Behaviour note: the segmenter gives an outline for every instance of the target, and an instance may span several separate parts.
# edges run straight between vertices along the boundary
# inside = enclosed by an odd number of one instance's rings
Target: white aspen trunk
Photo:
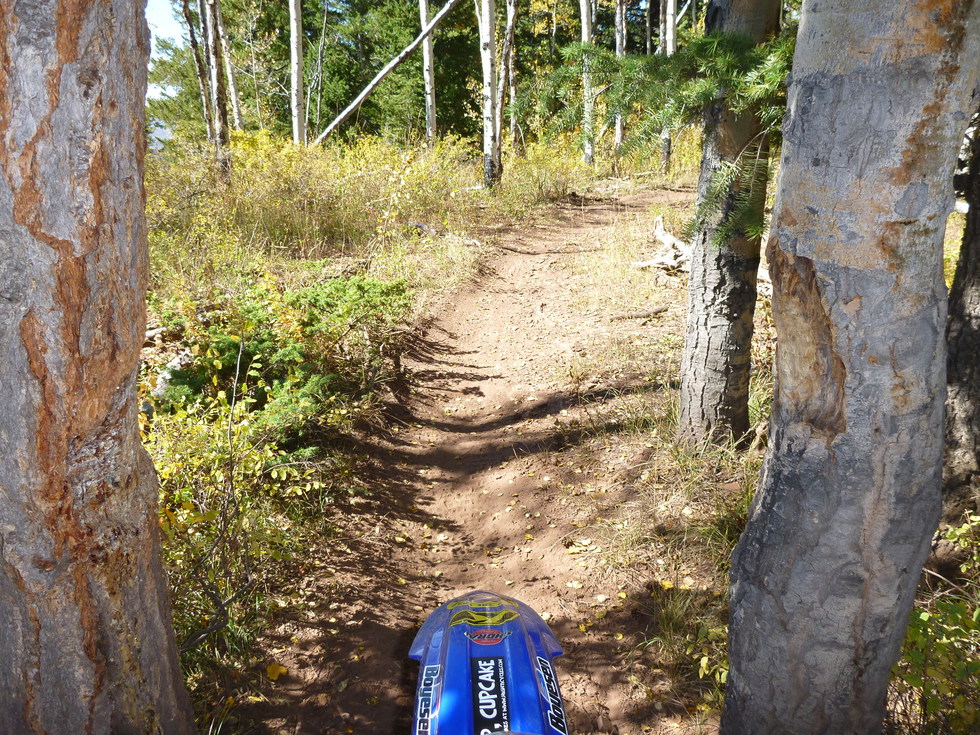
[[[189,5],[187,0],[181,0],[181,12],[188,30],[189,43],[195,66],[196,76],[201,97],[203,117],[207,130],[208,139],[213,142],[214,127],[207,68],[206,63],[197,39],[197,33]]]
[[[500,147],[497,131],[497,120],[496,103],[497,99],[496,80],[495,0],[476,0],[480,38],[481,60],[483,75],[482,107],[483,121],[484,184],[488,189],[499,182],[501,176]]]
[[[219,14],[218,0],[204,0],[205,12],[204,20],[206,28],[207,48],[209,55],[208,65],[213,115],[215,157],[223,171],[227,173],[230,162],[227,152],[229,137],[227,94],[222,49],[217,19]]]
[[[645,38],[646,44],[646,54],[651,55],[653,54],[652,15],[653,0],[647,0],[647,3],[645,17],[645,30],[646,34]]]
[[[235,69],[231,57],[231,49],[224,23],[219,1],[215,4],[217,27],[221,46],[226,78],[228,95],[230,98],[233,128],[237,130],[244,130],[244,125]]]
[[[669,56],[675,54],[676,48],[677,0],[662,0],[663,4],[662,17],[664,23],[661,29],[661,36],[663,47],[663,53]],[[665,129],[662,134],[662,144],[661,161],[664,172],[668,170],[672,153],[672,146],[671,133],[669,129]]]
[[[304,91],[303,37],[302,22],[302,0],[289,0],[290,24],[290,72],[291,85],[290,90],[293,142],[297,145],[305,145],[307,136]]]
[[[583,154],[583,161],[588,165],[592,165],[594,160],[594,92],[592,83],[591,70],[590,47],[593,41],[593,22],[592,5],[590,0],[580,0],[581,30],[582,43],[585,47],[582,78],[583,92],[583,118],[582,122]]]
[[[915,0],[805,0],[789,89],[776,201],[767,252],[774,290],[773,311],[778,337],[775,392],[768,452],[747,526],[733,555],[730,626],[730,669],[721,731],[727,735],[746,733],[880,733],[890,672],[900,652],[921,571],[939,517],[946,359],[946,289],[943,279],[943,227],[953,203],[952,174],[959,145],[973,109],[980,70],[980,4],[923,5]]]
[[[626,0],[616,0],[615,17],[615,32],[616,52],[617,58],[623,59],[626,54],[627,35],[626,20]],[[616,114],[615,122],[614,143],[615,150],[618,151],[623,142],[624,128],[624,122],[622,112]]]
[[[658,41],[657,54],[664,54],[666,51],[666,35],[665,37],[666,19],[667,15],[666,13],[668,0],[659,0],[659,8],[660,18],[658,32]]]
[[[424,90],[425,102],[426,136],[430,145],[435,142],[437,135],[436,104],[433,47],[431,35],[426,37],[422,44]],[[419,0],[421,27],[424,31],[429,22],[429,7],[428,0]]]
[[[518,113],[512,106],[510,116],[510,131],[511,141],[515,155],[523,157],[525,149],[522,131],[518,119]],[[516,44],[512,44],[509,69],[508,72],[509,98],[512,105],[517,98],[517,84],[516,80],[517,74],[516,68],[517,64],[517,49]]]
[[[506,0],[507,15],[501,57],[501,72],[498,79],[496,107],[496,136],[499,148],[502,144],[502,131],[504,108],[505,90],[509,90],[509,83],[513,72],[512,65],[514,46],[514,40],[516,25],[516,0]]]
[[[30,3],[0,0],[0,48],[4,57],[0,79],[0,352],[0,404],[3,408],[0,462],[0,731],[7,734],[196,733],[178,662],[166,580],[160,561],[157,482],[151,461],[140,443],[136,386],[139,354],[144,340],[148,253],[144,208],[145,102],[149,36],[142,3],[129,0],[35,0]]]

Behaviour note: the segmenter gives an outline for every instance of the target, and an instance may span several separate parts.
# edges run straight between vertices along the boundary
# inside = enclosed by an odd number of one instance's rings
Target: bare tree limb
[[[446,4],[432,19],[416,39],[383,68],[355,99],[350,105],[341,112],[313,142],[314,146],[321,142],[332,133],[351,116],[382,81],[396,68],[407,59],[410,54],[421,45],[424,40],[428,37],[447,14],[457,5],[460,0],[449,0]]]

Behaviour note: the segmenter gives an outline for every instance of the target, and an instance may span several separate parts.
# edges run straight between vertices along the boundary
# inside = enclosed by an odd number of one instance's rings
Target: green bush
[[[946,538],[958,546],[965,560],[961,567],[962,578],[958,584],[945,579],[941,588],[920,600],[912,614],[902,656],[893,671],[888,729],[897,733],[975,733],[980,731],[980,581],[980,514],[968,514],[961,525],[946,530]]]
[[[235,385],[248,386],[247,402],[258,426],[282,441],[309,433],[311,429],[346,430],[361,404],[395,376],[405,337],[403,323],[411,305],[411,294],[404,282],[383,282],[361,277],[331,279],[292,291],[283,290],[272,278],[262,277],[240,293],[220,296],[200,314],[196,312],[183,322],[183,345],[188,355],[186,364],[169,372],[168,381],[156,391],[162,408],[214,397],[221,392],[235,391]]]

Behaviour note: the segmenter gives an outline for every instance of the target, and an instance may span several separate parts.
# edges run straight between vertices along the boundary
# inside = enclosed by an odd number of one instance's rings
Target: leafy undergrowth
[[[940,534],[958,563],[944,575],[928,569],[910,622],[901,659],[894,667],[886,729],[887,733],[974,733],[980,730],[980,517],[975,510],[965,513],[961,523],[949,526]]]

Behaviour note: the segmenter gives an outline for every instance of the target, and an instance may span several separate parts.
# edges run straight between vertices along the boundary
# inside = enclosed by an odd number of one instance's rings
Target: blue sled
[[[416,735],[491,735],[498,732],[516,735],[570,735],[552,659],[563,653],[560,645],[548,626],[534,610],[517,600],[490,592],[475,591],[456,598],[436,609],[425,622],[414,640],[409,656],[420,663],[412,733]]]

